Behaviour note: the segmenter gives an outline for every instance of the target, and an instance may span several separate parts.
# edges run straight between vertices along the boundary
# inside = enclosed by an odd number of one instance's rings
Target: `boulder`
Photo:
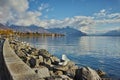
[[[49,74],[50,72],[50,76],[54,76],[55,75],[52,69],[51,71],[50,69]]]
[[[107,74],[103,71],[99,69],[98,68],[97,72],[100,77],[101,75],[101,77],[106,75]]]
[[[31,57],[28,62],[29,62],[31,68],[34,68],[36,64],[36,59],[35,59],[32,57]]]
[[[34,68],[35,72],[37,69],[37,73],[39,77],[39,78],[43,78],[50,77],[50,74],[48,68],[44,66],[40,66],[39,68]]]
[[[61,75],[59,76],[52,76],[44,79],[47,80],[74,80],[65,75]]]
[[[74,80],[65,75],[61,75],[59,76],[63,79],[61,80]]]
[[[64,65],[55,65],[54,68],[58,70],[65,71],[67,71],[71,69],[77,69],[79,67],[75,66],[76,65],[72,62],[70,61],[66,64],[68,65],[62,66]]]
[[[50,59],[51,59],[51,63],[55,65],[59,65],[58,64],[60,60],[56,57],[54,56],[51,56]]]
[[[33,55],[37,56],[38,55],[38,51],[36,50],[37,51],[33,51],[32,50],[31,55]]]
[[[51,59],[49,58],[45,58],[43,59],[45,64],[51,65]]]
[[[20,57],[26,57],[27,56],[23,51],[19,50],[20,51],[16,51],[16,54]]]
[[[66,74],[71,77],[74,78],[74,77],[76,73],[75,73],[78,68],[76,65],[75,67],[71,68],[66,71]]]
[[[40,49],[38,53],[40,55],[41,55],[46,58],[46,57],[50,57],[51,55],[48,51],[44,49]]]
[[[27,57],[19,57],[26,63],[27,61]]]
[[[18,47],[17,54],[20,50],[21,51],[25,54],[27,55],[28,53],[26,50],[26,49]]]
[[[101,80],[101,79],[95,70],[94,70],[89,67],[84,67],[80,69],[75,70],[77,71],[76,72],[74,79],[77,80]]]
[[[25,57],[27,58],[26,64],[29,66],[30,66],[29,59],[30,61],[30,57],[29,56]]]
[[[53,76],[45,78],[45,80],[65,80],[63,79],[59,76]]]
[[[40,64],[43,63],[43,57],[42,56],[38,59],[36,59],[36,67],[39,67]]]
[[[29,54],[37,56],[39,51],[35,48],[31,48],[31,51],[30,49]]]
[[[31,55],[34,59],[39,59],[39,56]]]
[[[75,67],[75,63],[71,61],[68,61],[66,66],[68,66],[70,68],[75,68],[74,65]]]
[[[61,71],[57,71],[56,70],[55,75],[63,75],[63,72]]]
[[[43,57],[39,55],[39,59],[42,63],[43,61]]]
[[[30,46],[25,47],[29,50],[31,50],[33,48]]]
[[[61,66],[57,65],[59,66],[54,66],[53,65],[54,69],[62,71],[67,71],[68,70],[68,66]]]

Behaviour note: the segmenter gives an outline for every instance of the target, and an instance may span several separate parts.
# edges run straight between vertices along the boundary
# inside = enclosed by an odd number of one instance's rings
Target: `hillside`
[[[0,35],[7,35],[5,36],[12,35],[14,33],[13,30],[12,30],[6,26],[0,23]]]
[[[18,34],[27,35],[25,34],[29,35],[27,34],[34,35],[35,35],[39,33],[39,35],[52,35],[54,33],[56,35],[61,35],[61,37],[64,33],[65,36],[86,36],[86,33],[84,33],[76,29],[72,28],[71,29],[68,25],[66,28],[58,28],[44,29],[43,27],[39,27],[34,25],[26,26],[15,26],[17,25],[6,26],[2,24],[0,24],[0,29],[5,30],[11,30],[16,32],[16,34]]]
[[[103,33],[103,36],[120,36],[120,30],[113,30],[108,32],[107,31],[104,35]]]
[[[0,23],[0,30],[6,30],[11,29],[7,27],[9,26],[6,26]]]
[[[35,26],[36,25],[26,26],[20,26],[12,25],[8,28],[10,28],[18,32],[27,32],[36,33],[34,32],[43,33],[50,33],[50,32],[41,27]]]
[[[86,36],[86,34],[76,29],[72,28],[71,29],[68,25],[66,28],[56,28],[46,29],[49,31],[54,33],[65,34],[67,36]]]

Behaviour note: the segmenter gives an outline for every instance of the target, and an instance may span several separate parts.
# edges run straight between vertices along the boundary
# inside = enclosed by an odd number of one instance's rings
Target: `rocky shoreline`
[[[92,68],[88,67],[80,67],[76,65],[75,64],[74,62],[69,60],[66,65],[61,65],[58,63],[66,61],[61,59],[60,59],[53,55],[48,52],[47,50],[43,49],[39,49],[39,50],[33,47],[28,43],[24,42],[21,42],[17,40],[12,40],[14,39],[10,40],[9,41],[10,45],[17,55],[32,69],[36,72],[36,75],[40,75],[38,76],[42,79],[40,80],[102,80],[102,79],[105,74],[106,73],[100,70],[93,70]]]

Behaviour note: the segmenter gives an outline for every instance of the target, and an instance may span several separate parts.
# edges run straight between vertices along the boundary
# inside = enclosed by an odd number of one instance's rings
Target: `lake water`
[[[80,66],[89,66],[95,69],[101,69],[108,73],[108,75],[114,78],[118,78],[120,80],[120,37],[114,37],[96,36],[86,36],[82,37],[49,37],[28,37],[20,38],[20,40],[28,42],[35,47],[39,48],[40,49],[45,49],[47,50],[52,54],[60,58],[62,54],[66,54],[70,60],[74,61],[74,62]]]

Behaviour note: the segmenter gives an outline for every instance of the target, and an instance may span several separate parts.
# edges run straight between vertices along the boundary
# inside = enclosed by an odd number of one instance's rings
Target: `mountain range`
[[[87,34],[80,31],[76,29],[72,28],[68,26],[64,28],[56,28],[46,29],[49,31],[54,33],[65,34],[67,36],[86,36]]]
[[[1,24],[0,25],[0,29],[6,29],[4,30],[11,29],[14,31],[23,32],[32,32],[45,33],[52,33],[63,34],[67,36],[85,36],[86,34],[76,29],[72,28],[71,29],[68,25],[66,28],[57,28],[45,29],[45,28],[34,25],[26,26],[20,26],[12,25],[8,26]]]
[[[0,29],[2,30],[6,30],[11,29],[9,27],[4,25],[0,23]]]
[[[26,26],[20,26],[12,25],[10,26],[9,27],[9,28],[15,31],[22,32],[32,32],[45,33],[51,33],[42,27],[39,27],[34,25]]]
[[[52,33],[63,34],[67,36],[86,36],[87,34],[80,31],[76,29],[72,28],[68,26],[64,28],[55,28],[45,29],[45,28],[34,25],[26,26],[19,26],[13,25],[7,26],[9,25],[4,25],[0,23],[0,29],[3,30],[8,30],[12,29],[13,31],[26,32],[31,32],[46,33]],[[120,29],[116,30],[112,30],[102,34],[98,35],[99,36],[120,36]],[[93,34],[96,35],[98,34]]]
[[[116,30],[112,30],[107,32],[101,35],[104,36],[120,36],[120,29]]]

